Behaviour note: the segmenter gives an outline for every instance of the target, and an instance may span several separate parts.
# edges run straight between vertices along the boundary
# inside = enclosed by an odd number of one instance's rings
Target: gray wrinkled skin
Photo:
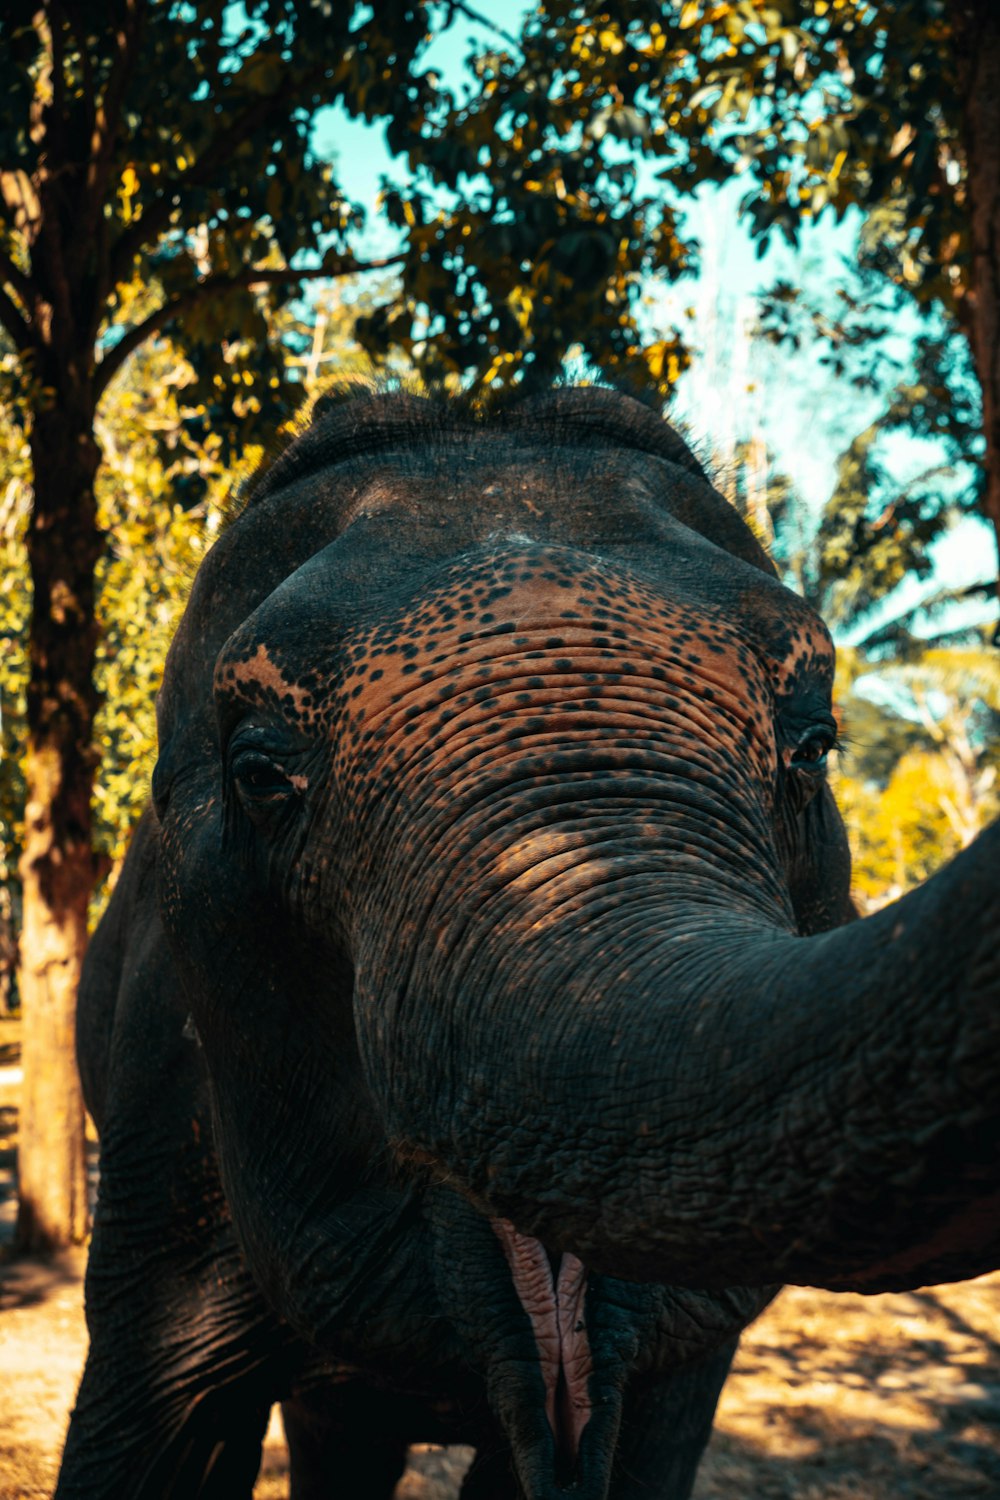
[[[911,897],[873,918],[851,922],[848,847],[823,771],[832,737],[833,646],[671,429],[638,403],[606,390],[569,388],[483,415],[413,397],[365,395],[330,402],[267,474],[203,565],[165,671],[154,794],[89,957],[80,1005],[80,1058],[88,1103],[102,1135],[102,1176],[87,1286],[91,1346],[57,1493],[68,1497],[250,1497],[269,1405],[284,1402],[295,1499],[354,1494],[389,1500],[410,1441],[471,1442],[478,1452],[463,1500],[686,1500],[738,1334],[782,1281],[874,1291],[978,1274],[999,1264],[997,828]]]

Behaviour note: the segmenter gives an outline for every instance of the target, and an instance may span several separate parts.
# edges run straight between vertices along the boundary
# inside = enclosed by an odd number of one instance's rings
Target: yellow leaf
[[[846,150],[842,150],[837,153],[829,178],[831,184],[836,182],[847,159],[848,154]]]
[[[663,340],[647,347],[645,351],[645,357],[648,368],[655,379],[659,379],[663,376],[664,365],[670,346]]]
[[[509,306],[522,330],[526,332],[530,324],[534,299],[533,293],[523,286],[513,288],[507,299]]]
[[[497,355],[485,373],[483,378],[486,385],[492,384],[499,376],[505,366],[515,362],[515,355],[505,352]]]
[[[688,0],[682,7],[679,22],[680,29],[689,29],[699,22],[702,16],[703,7],[699,0]]]

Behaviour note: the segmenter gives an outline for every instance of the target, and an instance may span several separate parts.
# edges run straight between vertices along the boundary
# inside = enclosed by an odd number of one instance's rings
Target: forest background
[[[989,0],[800,0],[511,7],[393,0],[372,6],[292,0],[78,3],[11,4],[0,38],[0,1010],[32,1001],[31,905],[43,900],[46,861],[81,872],[63,913],[47,910],[48,933],[65,932],[69,969],[106,901],[146,798],[156,751],[154,701],[168,644],[199,562],[230,514],[240,482],[291,436],[309,404],[331,381],[384,376],[482,392],[556,377],[610,378],[669,404],[723,491],[767,545],[786,579],[815,603],[838,637],[841,745],[832,774],[854,847],[856,899],[863,910],[893,899],[962,847],[1000,810],[1000,663],[995,630],[1000,493],[996,287],[977,260],[976,214],[997,215],[1000,137],[1000,19]],[[22,1216],[22,1242],[78,1237],[80,1219]],[[53,1050],[39,1033],[35,1063],[64,1090]],[[86,460],[64,484],[53,456],[71,451]]]

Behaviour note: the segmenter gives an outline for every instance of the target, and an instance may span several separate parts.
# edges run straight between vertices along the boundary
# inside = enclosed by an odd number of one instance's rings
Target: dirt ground
[[[1000,1277],[999,1273],[974,1282],[873,1299],[788,1288],[746,1334],[720,1404],[714,1437],[702,1465],[695,1500],[1000,1500]],[[81,1300],[84,1255],[79,1251],[49,1267],[23,1262],[0,1267],[0,1500],[38,1500],[51,1494],[62,1441],[86,1345]],[[453,1500],[470,1456],[469,1450],[414,1449],[396,1500]],[[0,1239],[9,1234],[16,1102],[16,1069],[0,1026]],[[285,1500],[287,1485],[281,1423],[274,1415],[254,1500]]]

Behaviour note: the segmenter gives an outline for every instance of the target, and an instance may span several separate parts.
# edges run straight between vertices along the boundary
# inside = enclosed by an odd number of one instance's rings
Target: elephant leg
[[[269,1407],[290,1389],[304,1350],[263,1303],[237,1248],[212,1141],[210,1098],[200,1048],[185,1030],[182,994],[156,913],[155,868],[140,847],[128,880],[115,894],[116,920],[103,924],[89,956],[80,998],[80,1052],[91,1106],[100,1117],[101,1151],[100,1182],[86,1283],[89,1353],[68,1434],[57,1491],[58,1500],[250,1500]],[[106,1013],[112,994],[114,1016],[109,1040]]]
[[[291,1500],[390,1500],[406,1465],[407,1439],[387,1430],[379,1394],[372,1392],[346,1391],[342,1388],[324,1388],[298,1393],[282,1402],[282,1415],[289,1452]]]
[[[170,1473],[164,1476],[167,1487],[161,1493],[173,1500],[192,1495],[201,1500],[250,1500],[260,1467],[262,1447],[270,1412],[270,1404],[221,1404],[210,1399],[199,1406],[177,1436],[177,1456],[169,1461]]]
[[[62,1500],[249,1500],[260,1462],[261,1445],[270,1405],[289,1390],[302,1348],[265,1306],[237,1250],[212,1158],[195,1131],[186,1151],[167,1136],[153,1160],[134,1160],[135,1152],[149,1151],[150,1136],[113,1129],[107,1133],[86,1285],[86,1306],[90,1348],[68,1435],[56,1494]]]
[[[255,1291],[228,1279],[224,1264],[182,1276],[174,1266],[168,1276],[145,1261],[138,1274],[101,1277],[99,1242],[91,1253],[97,1259],[96,1275],[88,1275],[88,1317],[92,1342],[67,1436],[56,1500],[249,1500],[260,1464],[261,1447],[271,1403],[288,1387],[289,1375],[281,1334],[258,1306]]]
[[[460,1493],[460,1500],[515,1500],[522,1493],[515,1477],[512,1452],[509,1445],[500,1440],[495,1443],[477,1447],[475,1458],[464,1480]]]
[[[250,1500],[260,1465],[262,1443],[270,1407],[249,1393],[244,1401],[236,1389],[223,1402],[212,1393],[159,1403],[152,1397],[128,1399],[105,1380],[97,1361],[87,1361],[64,1452],[55,1500],[166,1500]],[[168,1384],[175,1374],[166,1363],[163,1371]]]
[[[665,1377],[645,1377],[626,1396],[610,1494],[612,1500],[687,1500],[693,1488],[698,1465],[710,1437],[716,1406],[738,1342],[734,1339],[708,1356]]]

